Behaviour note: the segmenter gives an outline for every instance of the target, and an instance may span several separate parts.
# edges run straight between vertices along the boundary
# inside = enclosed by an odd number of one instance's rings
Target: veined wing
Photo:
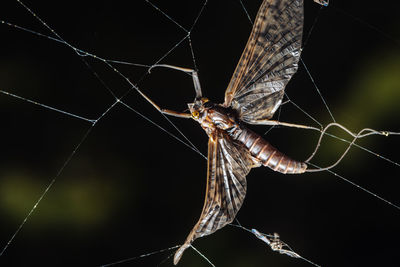
[[[264,0],[259,10],[250,36],[246,46],[225,93],[225,99],[224,106],[230,106],[237,111],[240,119],[249,123],[255,123],[272,117],[274,113],[281,103],[284,92],[284,88],[292,76],[297,70],[300,56],[303,22],[303,0]]]
[[[216,130],[213,135],[209,137],[208,152],[207,185],[204,206],[200,218],[188,236],[185,242],[174,255],[174,264],[178,263],[183,253],[191,244],[196,239],[203,236],[211,234],[233,221],[244,200],[246,192],[246,176],[254,164],[248,151],[244,147],[234,144],[226,133]]]
[[[329,2],[329,0],[315,0],[313,1],[323,6],[328,6]]]

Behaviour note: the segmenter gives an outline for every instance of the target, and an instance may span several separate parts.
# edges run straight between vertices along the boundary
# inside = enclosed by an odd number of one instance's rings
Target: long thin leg
[[[142,91],[138,90],[139,94],[143,97],[154,107],[159,111],[164,114],[173,116],[183,118],[191,118],[191,114],[188,113],[175,111],[167,109],[163,109],[158,106],[155,102],[145,95]]]
[[[194,87],[195,87],[196,95],[196,99],[200,99],[202,97],[202,93],[200,83],[197,72],[196,71],[192,69],[175,66],[166,64],[157,64],[152,66],[151,66],[148,71],[149,71],[149,74],[153,68],[158,67],[163,67],[178,70],[186,73],[190,73],[192,75]]]
[[[197,73],[195,70],[164,64],[159,64],[151,66],[148,70],[149,74],[153,68],[156,67],[164,67],[173,69],[185,72],[185,73],[189,73],[193,76],[193,81],[196,93],[196,98],[201,98],[202,95],[201,90],[200,84]],[[159,106],[151,99],[140,90],[137,90],[141,96],[147,100],[152,106],[162,113],[168,115],[183,118],[187,118],[185,119],[191,118],[191,114],[190,113],[174,111],[175,110],[164,109]]]
[[[291,127],[295,128],[310,129],[322,132],[322,129],[310,126],[305,125],[297,124],[282,122],[274,120],[259,120],[261,121],[257,121],[257,123],[252,123],[254,124],[261,125],[280,126]]]
[[[200,84],[197,73],[194,69],[184,68],[176,66],[164,64],[158,64],[151,66],[148,70],[149,74],[153,68],[158,67],[162,67],[169,68],[181,71],[186,73],[190,73],[192,75],[194,87],[195,87],[196,95],[196,99],[198,99],[202,97],[201,87]],[[182,118],[191,118],[191,114],[189,113],[173,111],[174,110],[164,109],[160,108],[157,104],[148,97],[142,92],[139,90],[138,92],[151,104],[159,111],[164,114]]]

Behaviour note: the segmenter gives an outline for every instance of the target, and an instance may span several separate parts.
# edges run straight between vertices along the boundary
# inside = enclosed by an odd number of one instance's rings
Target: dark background
[[[122,105],[116,105],[95,125],[0,93],[0,249],[6,244],[50,182],[56,177],[55,182],[0,260],[0,265],[13,266],[100,265],[148,253],[182,243],[198,219],[203,203],[206,178],[206,160]],[[279,174],[265,168],[257,168],[248,175],[248,190],[245,202],[237,217],[243,226],[268,233],[277,232],[296,252],[323,266],[398,266],[400,211],[327,172],[291,176]],[[303,52],[303,58],[337,121],[355,132],[367,126],[376,129],[399,131],[400,62],[398,1],[333,1],[329,7],[322,9],[310,0],[305,0],[305,36],[317,18],[317,22]],[[90,57],[84,57],[91,69],[69,48],[57,42],[0,24],[0,89],[90,119],[98,118],[115,100],[108,90],[119,96],[129,90],[129,85],[103,63]],[[51,2],[25,1],[27,5],[70,44],[103,58],[152,65],[187,34],[144,1],[77,1],[55,1]],[[238,0],[209,1],[192,32],[192,43],[204,95],[217,102],[222,102],[225,89],[251,31],[251,26]],[[262,242],[243,230],[228,226],[213,235],[196,240],[193,244],[217,266],[312,266],[305,262],[273,252]],[[399,167],[355,147],[333,171],[399,205]],[[159,68],[142,78],[147,68],[115,65],[129,79],[161,106],[182,111],[195,97],[191,78],[183,73]],[[326,126],[331,120],[302,65],[286,89],[289,98]],[[265,137],[287,154],[299,160],[306,159],[315,146],[319,134],[303,130],[282,128],[270,131]],[[184,27],[190,28],[204,1],[153,1],[157,6]],[[16,2],[7,0],[0,3],[0,19],[49,35],[49,31]],[[357,142],[362,146],[399,163],[399,137],[372,137]],[[133,90],[122,101],[178,136],[169,123]],[[171,118],[190,140],[206,155],[207,136],[194,121]],[[328,138],[313,162],[325,167],[336,160],[345,147],[342,142]],[[161,61],[169,64],[194,68],[187,39]],[[280,120],[318,126],[290,103],[282,107]],[[167,258],[171,251],[127,262],[126,266],[155,266]],[[198,254],[189,249],[183,256],[180,266],[209,266]],[[261,1],[243,1],[253,19]],[[262,135],[268,127],[252,127]],[[161,266],[172,266],[171,258]],[[95,70],[109,90],[95,76]],[[339,135],[350,139],[340,131],[332,131]],[[81,144],[82,139],[91,127],[91,131]]]

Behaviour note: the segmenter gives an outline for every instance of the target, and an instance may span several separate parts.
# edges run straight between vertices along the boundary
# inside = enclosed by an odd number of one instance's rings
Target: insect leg
[[[151,66],[148,71],[150,73],[153,68],[158,67],[163,67],[172,69],[180,71],[191,74],[193,79],[193,83],[195,88],[196,95],[196,99],[200,99],[202,96],[201,88],[199,78],[198,80],[198,75],[196,71],[192,69],[175,66],[166,64],[157,64],[152,66]]]
[[[252,122],[252,124],[262,125],[279,126],[291,127],[298,128],[306,129],[310,129],[318,131],[322,131],[320,130],[322,129],[314,127],[305,125],[297,124],[282,122],[274,120],[264,119],[266,120],[259,120],[256,122]]]
[[[138,90],[139,94],[144,98],[155,108],[160,112],[167,115],[183,118],[191,118],[191,114],[183,112],[173,111],[174,110],[164,109],[160,108],[157,104],[142,92],[143,91]]]

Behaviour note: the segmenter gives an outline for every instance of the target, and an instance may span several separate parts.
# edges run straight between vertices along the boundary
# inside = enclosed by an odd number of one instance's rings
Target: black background
[[[0,265],[15,266],[99,265],[129,258],[182,243],[197,220],[203,204],[206,175],[206,160],[121,104],[117,104],[95,125],[0,93],[0,222],[0,247],[4,247],[52,179],[56,181],[0,259]],[[298,253],[323,266],[398,266],[400,210],[394,208],[327,172],[291,176],[279,174],[265,168],[257,168],[249,174],[246,200],[237,217],[243,226],[268,233],[276,232]],[[329,7],[322,9],[310,0],[305,0],[305,36],[310,30],[317,16],[317,22],[304,48],[303,58],[337,121],[354,131],[367,127],[399,131],[400,62],[398,1],[333,1]],[[128,83],[100,61],[84,56],[91,69],[68,46],[3,24],[0,28],[0,89],[87,118],[96,119],[116,101],[109,91],[121,97],[129,88]],[[152,65],[188,34],[144,1],[73,1],[54,1],[50,3],[27,1],[27,5],[70,44],[103,58]],[[239,1],[209,1],[190,36],[204,95],[217,102],[222,102],[224,92],[251,30],[251,25]],[[218,266],[312,266],[305,262],[275,253],[248,232],[228,226],[213,235],[196,240],[193,245]],[[399,205],[399,167],[355,147],[333,171]],[[195,97],[190,75],[166,69],[155,69],[149,76],[143,67],[115,65],[127,77],[162,107],[183,111]],[[302,65],[286,89],[291,100],[325,125],[332,120]],[[302,130],[281,128],[270,131],[265,137],[287,154],[299,160],[307,158],[314,148],[318,134]],[[204,1],[153,1],[157,6],[186,29],[190,28]],[[0,19],[48,35],[52,34],[14,0],[0,3]],[[362,146],[399,163],[399,137],[373,137],[358,141]],[[122,101],[178,136],[172,126],[133,90]],[[205,155],[207,137],[198,125],[191,120],[171,119]],[[327,139],[314,162],[325,167],[338,158],[345,147],[341,141]],[[186,39],[160,62],[194,68],[189,45]],[[317,126],[314,122],[290,104],[281,109],[280,120]],[[125,266],[155,266],[167,258],[171,251],[127,262]],[[179,266],[208,266],[206,261],[189,248]],[[243,1],[253,19],[261,1]],[[252,127],[263,134],[268,127]],[[110,90],[94,76],[95,71]],[[171,258],[161,266],[172,266]],[[350,138],[339,131],[333,131],[340,136]],[[81,142],[89,128],[90,134]]]

